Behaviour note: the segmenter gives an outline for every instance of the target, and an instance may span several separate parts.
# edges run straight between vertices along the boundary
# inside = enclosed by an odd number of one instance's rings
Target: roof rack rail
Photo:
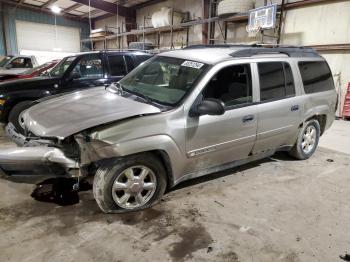
[[[193,49],[216,48],[226,48],[243,47],[251,47],[258,46],[258,45],[254,43],[255,44],[213,44],[209,45],[203,44],[192,45],[182,48],[185,49]]]
[[[236,58],[245,57],[251,57],[255,55],[266,54],[284,54],[290,57],[320,57],[320,56],[315,50],[311,48],[299,47],[274,47],[270,48],[264,47],[255,47],[251,48],[247,48],[235,51],[229,55]]]

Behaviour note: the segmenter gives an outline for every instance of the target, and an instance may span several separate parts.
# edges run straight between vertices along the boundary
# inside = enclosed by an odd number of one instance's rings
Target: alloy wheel
[[[157,182],[156,177],[153,171],[147,167],[142,165],[143,166],[133,166],[128,168],[119,174],[116,178],[113,183],[112,190],[112,196],[114,201],[119,207],[127,209],[133,209],[141,207],[147,203],[151,199],[155,192],[157,187]]]
[[[313,126],[308,126],[305,130],[304,132],[301,146],[303,151],[305,154],[309,154],[314,148],[316,144],[317,132],[316,128]]]

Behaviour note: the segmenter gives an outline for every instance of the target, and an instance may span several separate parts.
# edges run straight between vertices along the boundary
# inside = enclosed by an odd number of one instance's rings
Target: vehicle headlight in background
[[[5,104],[6,100],[0,99],[0,104],[1,106]]]

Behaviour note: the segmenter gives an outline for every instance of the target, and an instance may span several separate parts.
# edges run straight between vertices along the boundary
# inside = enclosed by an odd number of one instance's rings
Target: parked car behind
[[[34,56],[18,55],[16,56],[8,56],[4,58],[3,59],[0,63],[0,77],[1,75],[5,75],[16,74],[21,73],[31,68],[33,68],[39,65],[35,57]]]
[[[192,48],[163,53],[147,61],[117,83],[105,88],[100,87],[66,95],[40,103],[27,110],[23,115],[27,136],[21,136],[9,125],[6,132],[23,148],[14,148],[0,151],[0,169],[8,175],[27,174],[52,174],[58,176],[70,175],[84,177],[94,175],[93,193],[99,207],[106,213],[140,210],[154,205],[162,196],[166,189],[186,180],[268,157],[279,151],[287,151],[296,159],[306,159],[312,156],[317,147],[320,137],[334,122],[337,96],[331,72],[326,61],[311,48],[265,48],[245,46],[233,47]]]
[[[78,90],[81,90],[103,85],[107,85],[113,82],[118,81],[125,75],[145,60],[149,59],[152,55],[148,53],[139,51],[126,51],[120,52],[101,51],[95,52],[83,53],[67,57],[63,59],[51,70],[49,75],[30,79],[26,79],[0,83],[0,121],[6,123],[10,121],[16,128],[18,132],[23,133],[24,131],[21,115],[24,110],[30,107],[35,100],[48,96],[57,95]]]
[[[36,77],[45,74],[47,74],[51,68],[55,66],[59,61],[60,60],[53,60],[53,61],[45,63],[41,65],[25,71],[21,73],[14,74],[2,75],[0,77],[0,82],[2,82],[19,79],[24,79]]]

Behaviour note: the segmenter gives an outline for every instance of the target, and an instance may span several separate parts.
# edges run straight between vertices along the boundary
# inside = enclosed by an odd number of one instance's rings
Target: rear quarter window
[[[326,91],[334,89],[334,84],[332,74],[327,63],[324,61],[309,61],[305,62],[300,62],[298,63],[304,87],[305,93],[307,94]]]

